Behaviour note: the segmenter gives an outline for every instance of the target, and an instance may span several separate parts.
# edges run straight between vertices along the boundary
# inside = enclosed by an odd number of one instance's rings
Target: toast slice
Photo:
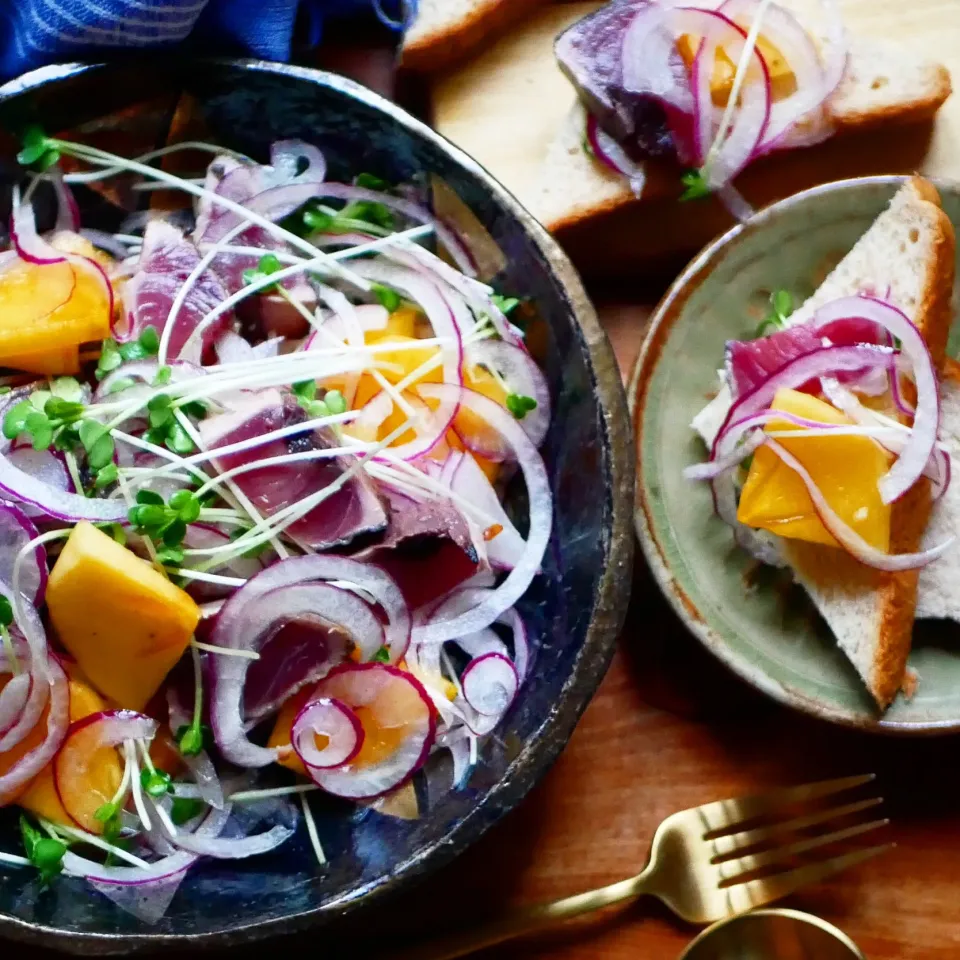
[[[434,72],[442,70],[456,63],[482,44],[486,39],[499,33],[532,9],[545,4],[549,0],[420,0],[416,18],[405,36],[401,52],[401,65],[419,72]]]
[[[725,229],[733,221],[716,200],[677,204],[681,189],[678,166],[668,161],[649,161],[643,195],[635,198],[627,179],[599,163],[584,147],[585,111],[578,103],[547,150],[536,196],[531,199],[531,208],[545,226],[570,247],[574,259],[589,273],[603,270],[590,254],[591,240],[603,230],[605,266],[614,271],[661,254],[689,250]],[[736,182],[750,201],[761,205],[812,184],[812,175],[822,180],[874,171],[879,159],[875,140],[852,150],[847,148],[851,135],[881,128],[930,120],[952,91],[947,69],[888,40],[851,38],[847,69],[843,80],[826,105],[836,132],[825,144],[774,154],[751,165]],[[777,0],[806,26],[825,53],[829,45],[816,18],[819,5],[811,0]],[[887,166],[894,161],[899,169],[915,169],[920,158],[908,155],[910,144],[892,142],[887,145],[900,157],[892,161],[890,151],[882,154]]]
[[[882,284],[890,286],[889,299],[905,312],[923,334],[938,370],[942,370],[950,324],[955,265],[955,237],[951,222],[940,206],[938,193],[930,183],[915,176],[900,189],[887,208],[818,289],[788,320],[789,325],[807,321],[821,304]],[[886,573],[869,568],[838,548],[782,538],[779,543],[783,557],[820,612],[881,709],[889,705],[904,682],[918,600],[918,571]],[[920,550],[931,513],[930,483],[923,478],[892,507],[890,551],[898,553]],[[695,420],[695,427],[711,440],[731,401],[720,396]],[[953,488],[943,499],[952,508],[937,526],[960,521],[960,490]],[[960,434],[960,376],[945,411]],[[927,578],[936,577],[936,590],[946,573],[937,570],[939,560],[924,571],[924,591],[934,586]],[[929,608],[931,601],[923,601],[921,609]]]

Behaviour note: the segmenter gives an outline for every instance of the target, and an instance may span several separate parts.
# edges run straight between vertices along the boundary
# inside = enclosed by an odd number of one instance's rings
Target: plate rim
[[[858,189],[867,186],[900,186],[912,177],[898,174],[848,178],[820,184],[763,207],[750,221],[736,224],[697,253],[671,284],[655,308],[639,354],[631,371],[627,392],[635,449],[635,492],[634,527],[644,558],[660,590],[684,624],[711,654],[741,679],[779,703],[805,714],[850,729],[880,735],[907,737],[948,735],[960,731],[960,715],[955,720],[903,721],[833,709],[776,682],[766,672],[732,649],[673,577],[666,552],[657,537],[647,490],[643,482],[642,456],[646,391],[677,316],[693,288],[692,282],[705,279],[728,248],[743,236],[762,231],[770,220],[783,212],[821,195]],[[939,178],[928,178],[938,189],[960,196],[960,182]]]
[[[540,223],[484,167],[450,141],[398,105],[357,82],[328,71],[253,58],[180,56],[176,63],[195,64],[292,77],[337,91],[380,111],[411,134],[434,144],[474,177],[522,227],[557,280],[583,345],[587,368],[602,417],[605,438],[601,448],[610,481],[610,520],[605,565],[597,590],[586,635],[566,681],[534,738],[525,744],[504,775],[451,831],[412,853],[387,874],[348,895],[335,898],[307,910],[204,933],[150,933],[77,932],[0,913],[0,936],[83,955],[99,956],[150,952],[167,947],[221,948],[318,927],[383,900],[400,888],[412,885],[452,861],[513,809],[536,785],[558,757],[607,672],[627,611],[632,581],[634,542],[632,526],[635,457],[625,389],[614,352],[579,276],[568,257]],[[0,86],[0,102],[82,74],[113,71],[130,65],[121,57],[113,62],[62,62],[35,69]],[[140,50],[137,62],[146,59]]]

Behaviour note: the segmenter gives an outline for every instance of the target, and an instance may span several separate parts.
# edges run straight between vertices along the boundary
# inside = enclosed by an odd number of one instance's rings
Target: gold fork
[[[647,866],[638,876],[599,889],[552,902],[518,910],[478,930],[461,933],[399,953],[391,953],[391,960],[451,960],[572,918],[647,895],[656,896],[685,921],[706,924],[759,907],[869,859],[895,845],[888,844],[855,850],[811,862],[804,855],[825,845],[843,842],[889,823],[885,818],[865,822],[859,815],[883,802],[879,796],[829,807],[815,802],[873,781],[873,774],[808,784],[751,797],[722,800],[675,813],[662,822],[655,833]],[[835,820],[855,817],[858,822],[826,832]]]

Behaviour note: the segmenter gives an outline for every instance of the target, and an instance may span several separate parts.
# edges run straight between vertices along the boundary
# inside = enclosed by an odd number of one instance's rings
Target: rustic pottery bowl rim
[[[882,718],[870,721],[836,710],[814,699],[800,695],[777,682],[739,653],[713,628],[693,600],[674,578],[664,548],[658,541],[652,518],[649,492],[644,485],[641,465],[645,405],[649,383],[663,348],[691,292],[707,280],[718,261],[744,238],[763,231],[773,221],[796,212],[813,198],[878,186],[896,187],[910,179],[909,175],[878,175],[850,178],[820,184],[762,208],[749,221],[737,224],[703,248],[671,284],[651,315],[650,325],[629,378],[627,391],[637,460],[634,523],[638,540],[645,559],[662,593],[683,623],[712,654],[741,679],[783,705],[825,721],[856,730],[895,736],[923,736],[944,735],[960,731],[960,717],[948,720],[923,720],[904,722]],[[930,178],[940,191],[960,196],[960,182],[941,178]]]
[[[150,951],[168,947],[223,947],[302,930],[350,913],[364,905],[378,903],[398,886],[404,886],[445,865],[519,803],[559,755],[606,672],[627,610],[633,555],[631,521],[634,461],[625,394],[616,360],[595,311],[572,264],[542,226],[480,164],[405,110],[356,82],[330,72],[254,59],[182,57],[181,62],[288,77],[331,89],[380,112],[386,123],[399,126],[414,138],[431,143],[477,180],[529,237],[556,280],[573,322],[582,331],[585,359],[592,373],[603,424],[602,446],[612,480],[610,494],[609,545],[583,645],[538,735],[527,742],[502,778],[482,798],[475,808],[444,835],[413,852],[400,866],[352,898],[336,900],[283,916],[206,933],[163,934],[139,933],[80,933],[8,916],[0,916],[0,935],[80,954],[97,955]],[[64,63],[40,68],[0,86],[0,101],[81,75],[112,70],[130,61],[121,57],[114,63]]]

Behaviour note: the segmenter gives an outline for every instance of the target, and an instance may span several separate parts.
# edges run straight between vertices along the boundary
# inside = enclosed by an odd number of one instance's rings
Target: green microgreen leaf
[[[17,404],[5,414],[3,425],[3,434],[8,439],[13,440],[26,431],[26,418],[36,411],[32,404],[28,399]]]
[[[319,419],[328,417],[332,414],[326,403],[322,400],[314,400],[312,401],[301,401],[301,405],[311,419]]]
[[[521,420],[530,412],[538,407],[537,400],[528,396],[510,393],[506,396],[506,406],[508,410],[516,419]]]
[[[180,752],[185,756],[196,756],[204,749],[204,740],[202,731],[197,724],[192,724],[188,727],[182,728],[183,732],[178,732],[178,744]]]
[[[386,646],[381,646],[373,656],[372,658],[372,662],[383,663],[389,663],[390,659],[390,652]]]
[[[773,292],[770,296],[771,311],[768,315],[758,326],[755,331],[755,337],[761,337],[770,332],[784,329],[787,319],[793,311],[793,298],[789,291],[780,289]]]
[[[97,471],[94,483],[95,489],[101,490],[117,482],[118,478],[118,469],[115,463],[111,462]]]
[[[391,185],[383,179],[375,175],[361,171],[354,179],[354,184],[359,187],[372,190],[381,191],[388,191]]]
[[[108,395],[113,395],[128,389],[136,385],[137,381],[131,377],[120,377],[110,384],[110,386],[107,392]]]
[[[182,565],[185,556],[183,548],[178,546],[172,547],[168,547],[164,546],[157,551],[157,559],[162,565],[178,567]]]
[[[302,400],[312,401],[316,398],[317,388],[317,384],[315,380],[307,380],[294,383],[291,386],[292,391],[296,397]]]
[[[160,339],[159,334],[156,328],[152,326],[147,326],[141,333],[137,342],[144,351],[146,355],[153,356],[157,355],[159,351]]]
[[[372,285],[372,291],[379,303],[391,313],[395,312],[401,305],[402,299],[396,291],[388,287],[376,283]]]
[[[323,400],[332,415],[338,415],[344,413],[347,409],[346,399],[340,391],[336,390],[331,390],[326,392]]]
[[[162,770],[157,769],[151,770],[146,768],[141,771],[141,786],[148,795],[154,798],[160,798],[172,790],[172,783],[170,775]]]
[[[180,455],[187,455],[193,452],[195,448],[192,440],[189,435],[179,423],[175,422],[170,426],[165,442],[168,449]]]
[[[705,197],[712,192],[701,170],[688,170],[681,177],[681,182],[685,188],[680,198],[680,202],[684,202]]]
[[[159,368],[154,378],[152,385],[155,386],[165,386],[171,381],[172,375],[172,368],[166,365]]]
[[[183,520],[178,517],[169,522],[164,528],[162,532],[162,536],[163,542],[166,547],[176,547],[181,544],[186,534],[187,525]]]
[[[183,825],[201,814],[205,808],[205,804],[200,800],[195,798],[175,797],[172,802],[170,813],[170,817],[174,824],[178,826]]]
[[[92,470],[98,471],[112,462],[115,448],[113,438],[102,424],[93,420],[82,420],[79,426],[79,438],[87,454],[88,464]]]
[[[148,355],[141,344],[137,341],[124,343],[119,345],[118,350],[123,362],[132,362],[146,359]]]
[[[490,299],[503,315],[507,316],[522,302],[517,298],[504,296],[497,294],[493,294]]]
[[[375,226],[387,229],[393,229],[395,222],[394,215],[387,206],[379,202],[365,201],[352,201],[337,213],[337,220],[356,220],[369,223]]]
[[[101,353],[96,370],[96,377],[98,381],[103,379],[111,372],[117,369],[124,362],[118,344],[111,337],[103,341],[101,347]]]
[[[25,130],[21,140],[22,148],[17,154],[17,162],[24,166],[31,166],[43,157],[46,152],[50,149],[47,137],[41,128],[36,125],[31,125]]]
[[[333,224],[334,220],[333,216],[313,208],[309,208],[302,214],[302,220],[304,225],[310,233],[321,233],[328,232]]]
[[[136,495],[136,502],[141,505],[150,505],[163,506],[164,502],[162,496],[154,491],[147,489],[140,489]]]
[[[13,611],[11,603],[8,598],[4,596],[0,596],[0,626],[9,627],[13,622]]]
[[[94,819],[101,823],[106,823],[118,815],[119,811],[118,805],[112,802],[108,802],[101,805],[94,813]]]
[[[33,448],[37,450],[43,450],[49,448],[53,440],[53,425],[48,417],[42,413],[35,411],[28,414],[25,420],[25,431],[31,435]]]
[[[185,415],[199,419],[204,419],[207,413],[207,408],[204,402],[200,400],[194,400],[184,404],[179,408]]]
[[[64,842],[45,836],[28,821],[25,816],[21,815],[20,820],[20,829],[26,855],[32,865],[36,867],[40,873],[41,879],[44,884],[48,883],[63,870],[62,859],[68,847]]]
[[[83,395],[83,391],[79,382],[74,377],[64,376],[55,379],[51,385],[51,391],[54,396],[66,401],[79,404],[82,403]]]

